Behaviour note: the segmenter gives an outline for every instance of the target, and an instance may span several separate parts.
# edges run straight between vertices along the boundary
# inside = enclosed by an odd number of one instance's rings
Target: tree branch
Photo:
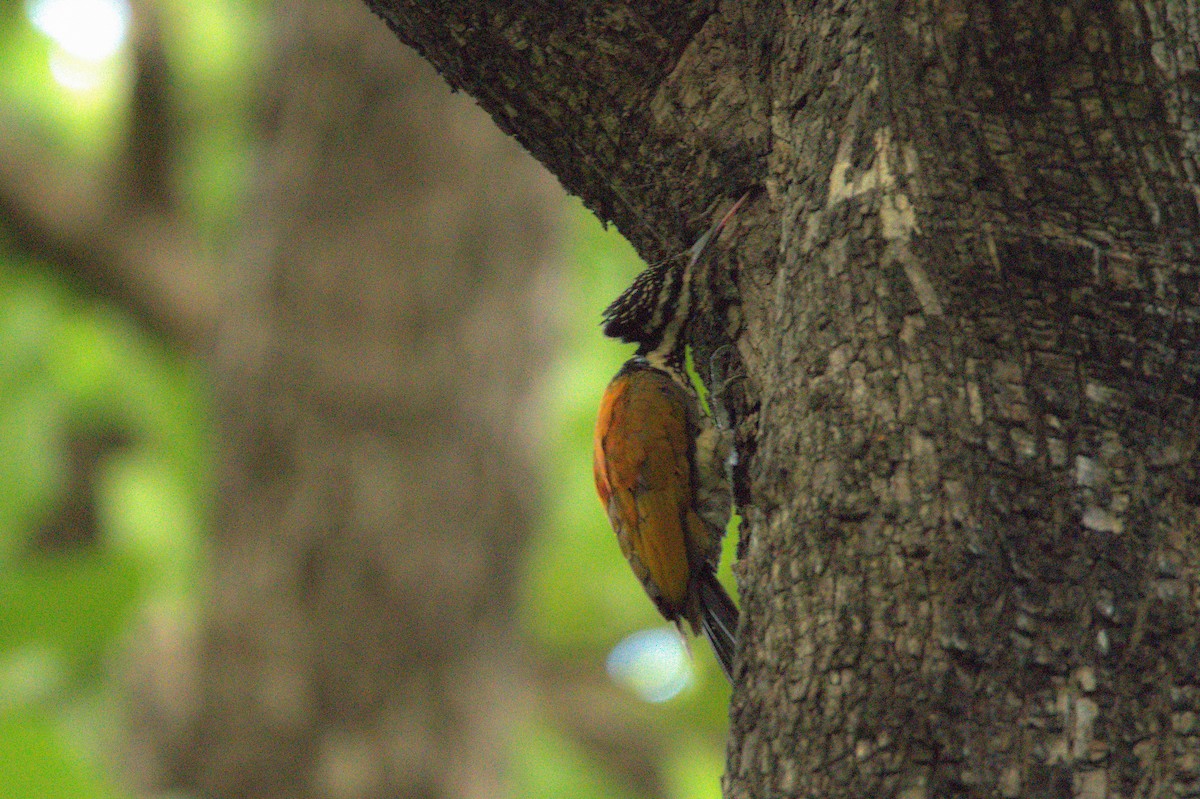
[[[716,4],[701,2],[514,4],[499,2],[443,4],[434,20],[424,3],[405,0],[366,0],[401,39],[428,59],[455,88],[468,91],[505,131],[511,134],[605,221],[613,221],[649,262],[677,253],[704,228],[707,208],[720,195],[732,196],[762,175],[767,130],[754,114],[756,73],[740,59],[745,48],[730,46],[749,35],[712,16]],[[693,122],[702,117],[710,124],[701,130]]]

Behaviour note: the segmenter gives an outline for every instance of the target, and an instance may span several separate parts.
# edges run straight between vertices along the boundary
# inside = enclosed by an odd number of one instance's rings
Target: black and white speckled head
[[[656,359],[681,360],[684,326],[693,310],[695,287],[702,279],[707,251],[731,216],[749,196],[748,192],[731,207],[727,213],[698,239],[690,250],[687,261],[671,260],[645,269],[634,281],[603,313],[603,332],[608,336],[639,345],[638,354],[652,361]]]
[[[643,350],[654,350],[661,341],[663,330],[676,308],[683,279],[684,265],[677,261],[668,261],[647,268],[640,273],[633,282],[603,313],[603,332],[607,336],[631,343],[638,343]]]

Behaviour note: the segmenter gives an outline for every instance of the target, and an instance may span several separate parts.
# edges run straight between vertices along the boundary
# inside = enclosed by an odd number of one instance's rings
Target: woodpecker
[[[601,401],[594,437],[593,461],[596,486],[624,556],[661,614],[681,628],[685,619],[695,633],[706,635],[726,676],[731,680],[739,611],[716,577],[724,531],[733,506],[725,465],[730,451],[729,436],[702,410],[698,395],[685,370],[686,345],[683,338],[695,301],[695,287],[704,276],[706,251],[748,193],[695,243],[684,266],[668,263],[646,269],[604,313],[604,334],[638,344],[638,349],[611,380]]]

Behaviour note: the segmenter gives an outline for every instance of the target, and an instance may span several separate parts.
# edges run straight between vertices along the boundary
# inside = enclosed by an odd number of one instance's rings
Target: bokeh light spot
[[[639,631],[628,636],[614,647],[606,661],[607,672],[614,681],[631,689],[647,702],[660,703],[673,698],[691,684],[693,676],[692,665],[685,643],[675,628],[667,627]]]
[[[50,38],[67,54],[82,61],[99,62],[112,58],[123,45],[129,28],[130,10],[126,0],[33,0],[27,4],[27,14],[32,24]]]

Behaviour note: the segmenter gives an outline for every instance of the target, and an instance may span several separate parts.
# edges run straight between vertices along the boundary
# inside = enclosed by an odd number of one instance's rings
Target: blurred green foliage
[[[97,797],[121,795],[83,741],[94,741],[112,731],[104,705],[111,700],[106,668],[133,619],[155,607],[184,608],[193,603],[209,474],[209,422],[203,376],[191,360],[151,338],[120,313],[87,300],[43,266],[0,249],[0,405],[0,763],[0,797]],[[87,525],[89,516],[62,515],[63,505],[73,492],[70,450],[76,438],[98,429],[117,431],[110,446],[96,450],[100,477],[94,487],[96,545],[84,547],[38,544],[38,537],[52,535],[57,525]]]
[[[121,311],[93,299],[50,265],[33,261],[0,238],[0,764],[0,797],[126,797],[103,758],[119,734],[117,697],[110,668],[133,624],[155,613],[189,614],[197,601],[211,456],[208,390],[200,365],[171,343],[158,340]],[[5,4],[0,15],[0,100],[7,114],[60,160],[64,170],[95,171],[118,154],[126,127],[131,85],[127,49],[99,62],[74,65],[90,70],[88,87],[66,88],[52,72],[61,48],[29,23],[30,4]],[[210,74],[180,94],[197,118],[207,114],[225,124],[189,127],[183,152],[229,151],[217,164],[246,157],[246,79],[229,81],[245,73],[246,35],[230,47],[177,12],[191,4],[163,5],[173,44],[190,40],[192,51],[179,74],[194,75],[206,64]],[[232,218],[241,178],[230,168],[209,182],[184,176],[179,185],[196,218],[213,231]],[[200,4],[216,15],[229,3]],[[86,486],[75,484],[82,472],[95,475]],[[229,103],[228,109],[213,115],[214,103]]]
[[[514,776],[514,795],[526,799],[559,799],[566,796],[575,799],[637,799],[626,789],[576,742],[561,730],[543,720],[534,720],[516,731],[514,744],[510,754],[512,772]]]
[[[110,665],[133,623],[157,612],[187,617],[194,612],[202,579],[206,501],[211,485],[211,423],[205,374],[194,358],[145,331],[120,311],[91,298],[50,265],[33,261],[0,239],[0,765],[0,797],[125,797],[100,755],[119,733]],[[580,207],[571,215],[562,354],[546,373],[545,517],[525,570],[521,623],[536,661],[602,680],[605,654],[628,633],[663,623],[621,557],[592,485],[590,440],[597,399],[631,348],[606,340],[598,332],[599,313],[644,266],[624,241]],[[190,217],[211,245],[233,231],[254,148],[249,132],[252,77],[260,62],[266,8],[237,0],[188,3],[176,0],[156,5],[181,119],[178,188]],[[115,156],[125,132],[131,80],[127,50],[98,67],[97,83],[85,92],[65,89],[50,74],[54,45],[31,27],[20,5],[0,5],[0,102],[70,164],[98,164]],[[611,685],[604,697],[620,699],[659,742],[658,782],[670,797],[719,797],[728,689],[705,643],[694,644],[698,675],[691,688],[661,706],[643,707],[627,689]],[[552,712],[540,712],[513,731],[511,780],[515,796],[624,799],[637,794]],[[92,434],[99,478],[89,489],[94,506],[95,546],[54,548],[39,545],[74,489],[73,452]]]
[[[248,134],[255,74],[262,66],[266,19],[264,5],[250,0],[207,0],[200,2],[173,0],[160,6],[167,58],[177,83],[173,88],[180,104],[182,145],[179,182],[184,192],[186,206],[201,231],[209,240],[225,237],[238,209],[237,200],[245,189],[255,150]]]

